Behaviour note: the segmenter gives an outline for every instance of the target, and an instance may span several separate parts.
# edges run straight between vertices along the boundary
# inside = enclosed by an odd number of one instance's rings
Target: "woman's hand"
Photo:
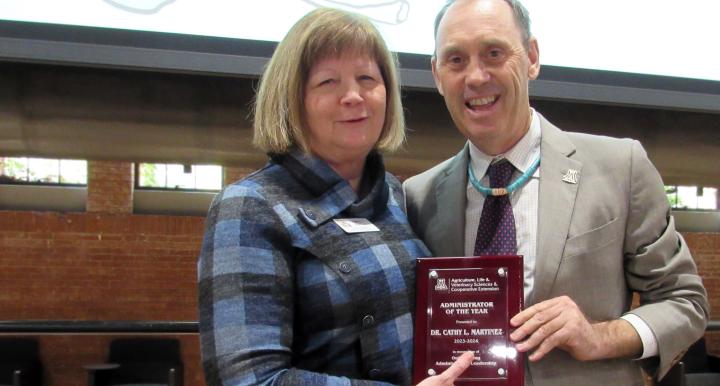
[[[460,356],[447,370],[437,375],[428,377],[416,386],[450,386],[454,385],[454,381],[471,365],[474,359],[473,351],[467,351]]]

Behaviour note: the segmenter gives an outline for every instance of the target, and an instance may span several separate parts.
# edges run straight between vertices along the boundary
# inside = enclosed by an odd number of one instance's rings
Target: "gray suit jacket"
[[[639,366],[643,365],[652,373],[664,375],[679,355],[704,333],[708,312],[706,293],[686,244],[675,228],[660,176],[638,141],[564,132],[541,117],[541,154],[537,249],[534,291],[526,306],[561,295],[569,295],[590,319],[599,321],[615,319],[625,313],[632,312],[644,320],[656,336],[659,347],[659,359],[640,361],[620,359],[580,363],[562,350],[555,350],[539,362],[530,364],[526,377],[534,386],[623,385],[643,385]],[[404,184],[408,217],[414,229],[436,256],[463,256],[468,154],[467,144],[456,156],[423,173],[408,179]],[[579,183],[565,183],[562,178],[569,168],[579,171]],[[632,291],[639,293],[641,305],[630,311]]]

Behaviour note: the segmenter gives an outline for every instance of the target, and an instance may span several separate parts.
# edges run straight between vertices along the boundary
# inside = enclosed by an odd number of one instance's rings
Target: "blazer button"
[[[376,379],[380,377],[381,371],[380,369],[374,368],[369,371],[369,377],[372,379]]]
[[[339,265],[339,269],[342,273],[347,274],[349,274],[352,270],[352,266],[347,262],[341,262]]]
[[[362,322],[362,326],[365,328],[371,327],[374,323],[374,317],[371,315],[367,315],[363,318]]]

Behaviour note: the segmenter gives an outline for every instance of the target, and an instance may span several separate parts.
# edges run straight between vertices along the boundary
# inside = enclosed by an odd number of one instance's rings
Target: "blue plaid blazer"
[[[415,258],[430,255],[425,246],[411,231],[405,213],[401,187],[397,179],[385,172],[381,156],[373,151],[367,158],[362,188],[370,192],[362,199],[324,161],[296,151],[283,155],[274,155],[265,167],[220,192],[210,207],[198,265],[200,338],[207,386],[260,384],[285,385],[322,385],[409,384],[411,379],[414,295]],[[379,232],[347,234],[331,220],[351,217],[366,218],[379,228]]]

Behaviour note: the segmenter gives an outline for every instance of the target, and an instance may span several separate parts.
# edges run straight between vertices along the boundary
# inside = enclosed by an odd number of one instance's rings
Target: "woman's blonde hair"
[[[339,10],[322,8],[310,12],[298,21],[278,45],[262,76],[254,105],[254,144],[263,151],[271,153],[287,153],[294,145],[309,153],[304,127],[304,91],[310,69],[317,61],[330,57],[338,57],[345,53],[367,55],[376,60],[386,87],[386,108],[385,121],[376,148],[382,151],[393,151],[402,145],[405,139],[405,125],[400,96],[399,81],[396,68],[396,58],[388,49],[379,32],[366,17]]]

